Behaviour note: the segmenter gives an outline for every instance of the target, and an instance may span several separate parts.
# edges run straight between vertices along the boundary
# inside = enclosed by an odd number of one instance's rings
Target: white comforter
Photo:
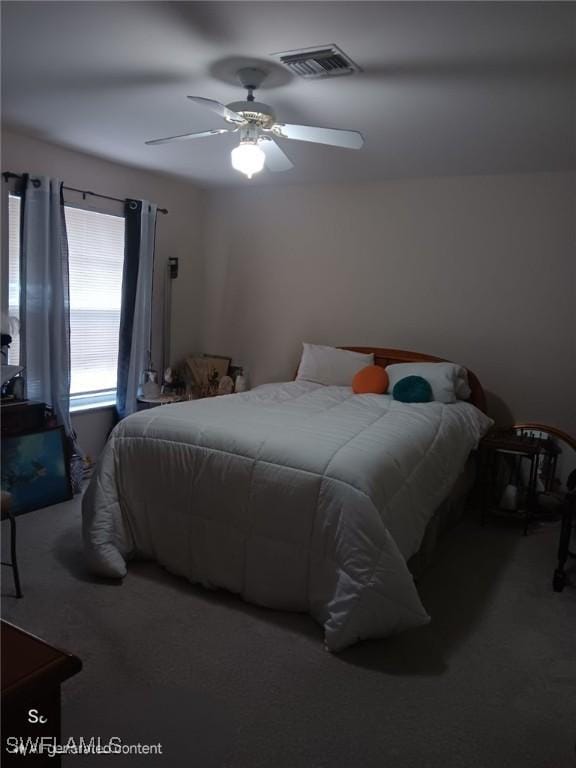
[[[405,561],[418,550],[429,517],[449,492],[469,453],[492,422],[469,403],[404,405],[385,396],[353,395],[351,388],[294,382],[260,387],[248,393],[160,407],[132,415],[120,423],[112,433],[84,499],[83,510],[85,549],[92,567],[101,576],[124,577],[127,557],[151,558],[191,581],[236,592],[249,602],[276,608],[307,611],[325,628],[326,647],[336,652],[361,638],[385,636],[429,621]]]

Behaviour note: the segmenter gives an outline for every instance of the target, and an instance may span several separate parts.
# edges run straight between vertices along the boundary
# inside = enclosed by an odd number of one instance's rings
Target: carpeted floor
[[[321,630],[307,617],[255,608],[228,594],[203,590],[169,575],[153,564],[133,564],[123,584],[97,583],[85,573],[80,546],[80,500],[21,516],[19,526],[24,599],[11,598],[12,581],[5,568],[2,591],[5,618],[82,657],[84,670],[64,685],[63,736],[117,736],[127,743],[163,743],[163,757],[69,757],[64,766],[152,765],[221,768],[562,768],[575,765],[576,715],[576,589],[568,586],[561,595],[550,589],[559,528],[543,528],[524,539],[518,530],[466,521],[445,537],[434,566],[424,576],[419,588],[433,621],[428,627],[383,641],[368,641],[337,656],[323,650]]]

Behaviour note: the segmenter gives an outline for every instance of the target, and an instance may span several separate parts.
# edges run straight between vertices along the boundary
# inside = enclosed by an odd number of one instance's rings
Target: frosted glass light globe
[[[251,143],[242,143],[231,151],[231,162],[234,169],[243,173],[249,178],[263,169],[265,162],[265,155],[263,151],[257,144]]]

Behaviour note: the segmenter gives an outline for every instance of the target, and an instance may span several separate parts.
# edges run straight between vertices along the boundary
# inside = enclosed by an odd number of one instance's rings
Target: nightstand
[[[556,474],[556,463],[560,451],[556,443],[548,437],[541,437],[520,428],[508,430],[493,430],[484,437],[479,447],[481,495],[481,520],[483,524],[488,514],[523,520],[525,536],[538,508],[538,484],[543,478],[545,491],[552,490]],[[503,507],[501,495],[503,488],[510,491],[507,505]]]
[[[141,397],[137,399],[137,411],[145,410],[156,407],[184,401],[188,399],[184,396],[163,394],[155,398],[147,398]]]

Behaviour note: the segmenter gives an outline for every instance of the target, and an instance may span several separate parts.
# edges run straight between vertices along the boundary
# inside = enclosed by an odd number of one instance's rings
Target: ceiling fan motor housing
[[[268,74],[262,70],[252,67],[247,67],[238,70],[237,75],[240,82],[243,87],[250,90],[257,90],[268,76]]]
[[[257,125],[261,128],[270,128],[275,124],[276,120],[273,110],[266,104],[255,101],[240,101],[228,104],[227,107],[232,111],[241,115],[249,122]]]

